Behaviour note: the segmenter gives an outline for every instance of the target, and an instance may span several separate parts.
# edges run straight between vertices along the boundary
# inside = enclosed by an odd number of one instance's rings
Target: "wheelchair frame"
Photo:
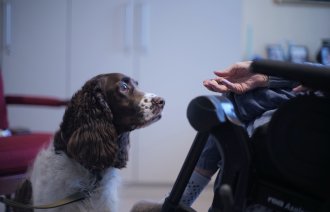
[[[261,204],[275,211],[292,211],[296,212],[311,211],[330,211],[330,196],[325,202],[312,196],[301,194],[301,193],[271,182],[259,179],[255,171],[253,164],[251,147],[248,136],[241,123],[235,114],[234,108],[231,103],[226,97],[220,96],[199,96],[191,101],[187,110],[187,116],[190,123],[197,132],[196,136],[171,191],[169,196],[165,200],[162,209],[163,212],[175,211],[176,212],[187,211],[195,211],[194,209],[185,207],[179,204],[181,198],[208,138],[212,134],[217,140],[218,149],[222,155],[223,165],[222,171],[218,175],[220,186],[215,190],[212,205],[209,211],[238,212],[246,210],[247,203],[252,204]],[[299,81],[303,84],[326,92],[330,92],[330,68],[325,67],[266,60],[257,60],[252,63],[251,67],[252,71],[269,75],[280,76]]]

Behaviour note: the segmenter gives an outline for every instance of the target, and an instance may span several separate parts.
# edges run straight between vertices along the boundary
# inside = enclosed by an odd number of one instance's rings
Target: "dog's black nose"
[[[155,97],[152,99],[152,103],[161,107],[163,107],[165,104],[165,100],[163,98],[159,97]]]

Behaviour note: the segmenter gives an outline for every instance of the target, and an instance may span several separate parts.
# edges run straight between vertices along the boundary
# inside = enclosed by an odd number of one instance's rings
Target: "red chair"
[[[5,96],[4,92],[2,76],[0,71],[0,127],[1,131],[0,140],[0,195],[5,195],[9,198],[14,192],[20,182],[25,179],[27,170],[33,161],[38,152],[44,145],[48,145],[52,138],[53,134],[44,132],[26,132],[19,134],[12,131],[11,135],[6,135],[8,131],[9,127],[7,116],[7,105],[14,104],[36,106],[40,106],[61,107],[67,105],[68,101],[49,97],[25,96]]]

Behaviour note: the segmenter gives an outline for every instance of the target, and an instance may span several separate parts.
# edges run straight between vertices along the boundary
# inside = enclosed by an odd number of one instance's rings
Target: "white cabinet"
[[[241,21],[241,1],[221,0],[210,0],[206,1],[194,0],[169,0],[165,1],[155,0],[85,0],[35,1],[16,0],[24,10],[20,12],[29,17],[26,24],[31,26],[26,29],[29,37],[23,44],[33,46],[33,52],[28,48],[22,48],[23,55],[28,55],[34,59],[27,61],[23,58],[17,58],[16,62],[23,60],[30,64],[23,78],[13,78],[13,74],[6,73],[5,79],[14,83],[11,90],[29,87],[42,93],[47,91],[31,81],[21,84],[25,76],[34,79],[40,79],[53,89],[59,87],[59,91],[54,91],[49,88],[49,92],[62,95],[71,95],[88,79],[97,74],[107,72],[122,72],[131,76],[138,80],[141,88],[146,91],[153,92],[165,98],[166,103],[162,119],[153,125],[132,133],[132,139],[130,161],[127,169],[123,170],[124,179],[131,182],[156,183],[162,183],[173,182],[177,175],[196,133],[190,126],[186,117],[186,108],[191,99],[201,94],[211,94],[202,87],[202,80],[212,77],[212,71],[226,66],[240,59]],[[37,39],[33,33],[35,25],[30,18],[35,16],[41,12],[43,34],[37,33]],[[33,15],[25,11],[29,4],[24,2],[32,2],[36,8],[45,5]],[[13,46],[15,36],[25,37],[22,27],[19,32],[13,32]],[[8,61],[13,55],[5,56],[4,65],[9,69]],[[58,18],[56,24],[51,22],[56,17]],[[31,72],[37,68],[40,72]],[[48,69],[44,68],[45,64],[49,65]],[[49,36],[52,31],[55,36]],[[47,50],[52,53],[46,55]],[[56,84],[57,79],[62,82]]]
[[[112,72],[120,72],[134,77],[133,36],[133,20],[129,20],[132,16],[133,8],[129,1],[117,0],[116,1],[102,0],[95,1],[89,0],[72,0],[71,8],[70,25],[70,46],[71,50],[70,59],[70,66],[69,70],[70,76],[69,84],[71,93],[75,92],[88,79],[98,74]],[[134,172],[136,166],[131,164],[135,157],[137,149],[135,142],[137,135],[133,133],[131,137],[132,142],[131,149],[130,162],[127,168],[123,170],[123,178],[127,181],[135,181]]]
[[[215,0],[203,1],[195,0],[177,1],[173,0],[163,1],[150,1],[142,1],[148,5],[149,10],[149,33],[147,43],[147,50],[137,55],[139,63],[139,78],[141,86],[148,90],[152,90],[165,98],[166,102],[162,120],[154,125],[139,132],[138,170],[138,179],[143,182],[173,182],[177,175],[196,133],[189,124],[186,115],[186,109],[189,103],[194,97],[204,94],[210,94],[202,85],[203,80],[213,77],[213,71],[226,66],[240,59],[240,43],[241,1],[226,0],[222,1]]]
[[[69,19],[70,25],[70,71],[70,91],[73,92],[77,90],[86,80],[97,74],[109,72],[121,72],[131,76],[133,72],[133,55],[125,48],[124,33],[125,10],[128,4],[127,1],[121,0],[112,1],[108,0],[99,0],[95,1],[91,0],[72,0],[70,6],[71,10]]]
[[[66,70],[67,62],[67,0],[8,0],[10,6],[9,17],[11,21],[3,27],[3,34],[7,33],[11,34],[8,39],[8,49],[3,48],[1,53],[2,59],[2,64],[1,64],[5,87],[5,92],[8,93],[45,95],[64,98],[67,94],[67,75]],[[9,112],[10,123],[12,127],[30,126],[28,127],[33,130],[44,130],[55,131],[58,127],[64,109],[53,109],[33,108],[17,106],[11,106]]]

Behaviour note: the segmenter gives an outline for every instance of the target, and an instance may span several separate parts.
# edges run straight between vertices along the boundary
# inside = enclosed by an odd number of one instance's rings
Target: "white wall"
[[[330,38],[330,6],[322,5],[317,5],[297,3],[286,4],[284,3],[280,4],[276,3],[272,0],[242,0],[243,6],[242,44],[243,46],[242,59],[249,59],[256,54],[263,56],[265,56],[265,47],[267,44],[278,43],[286,47],[287,42],[291,42],[295,44],[307,45],[310,53],[310,59],[314,62],[316,53],[321,44],[321,39],[326,38]]]

